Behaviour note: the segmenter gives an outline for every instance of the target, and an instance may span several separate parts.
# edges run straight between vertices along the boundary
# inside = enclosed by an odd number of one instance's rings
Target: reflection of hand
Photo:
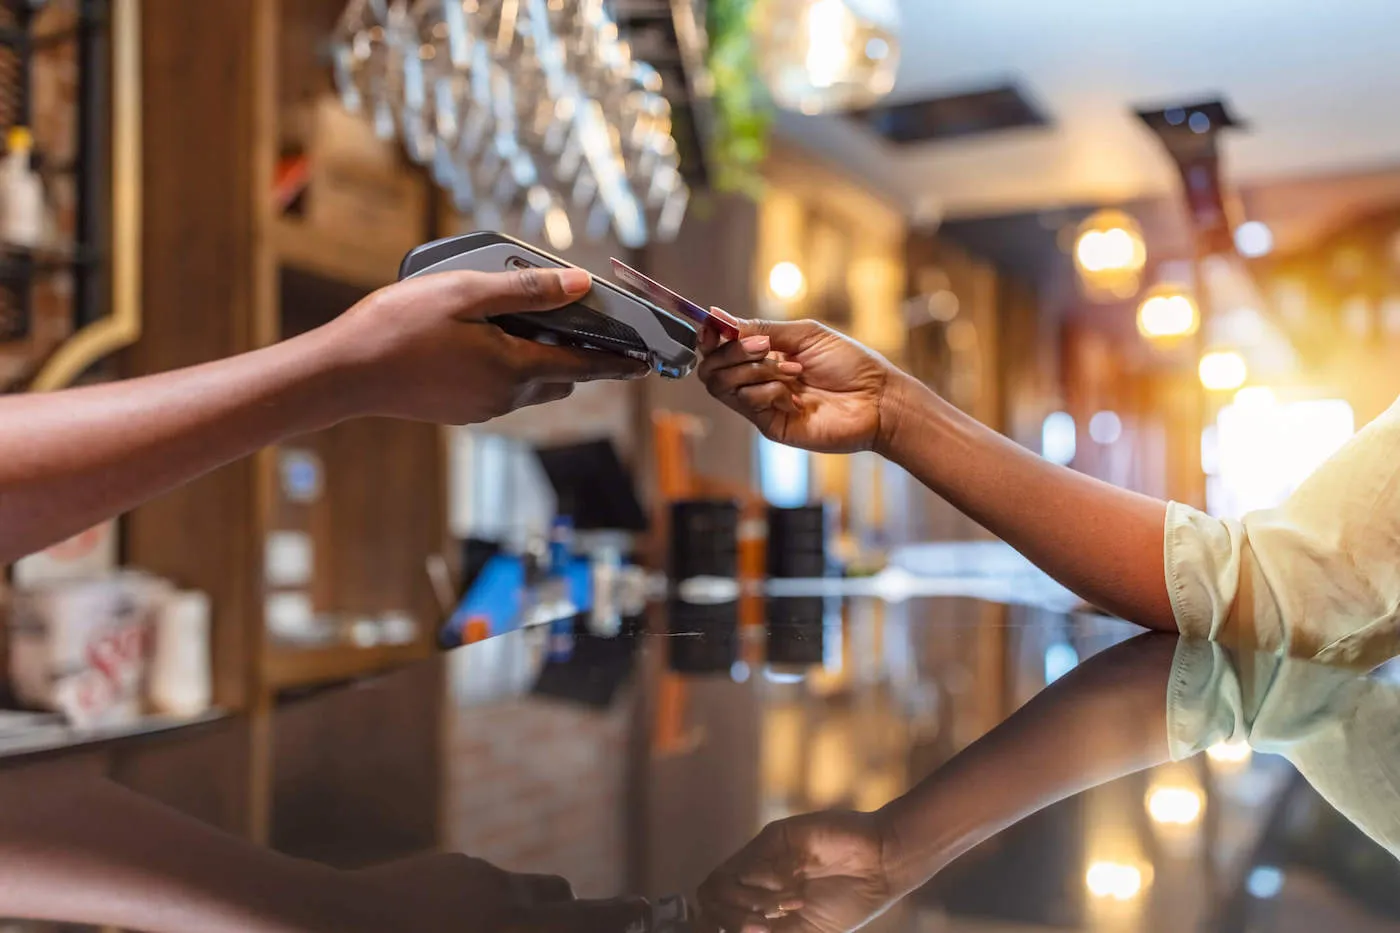
[[[698,892],[701,910],[709,927],[732,933],[837,933],[857,929],[884,911],[903,891],[895,891],[886,867],[890,836],[881,818],[876,814],[830,811],[798,816],[771,824],[707,879]]]
[[[713,332],[707,328],[702,335],[705,358],[697,371],[712,395],[751,421],[770,439],[797,447],[823,452],[849,452],[875,448],[888,444],[909,378],[878,354],[826,326],[812,321],[778,322],[755,320],[741,322],[741,338],[718,346]]]
[[[410,933],[457,933],[468,928],[486,933],[623,933],[650,916],[645,900],[577,901],[568,882],[561,877],[510,873],[482,860],[452,853],[414,858],[346,876],[350,884],[375,901],[374,917],[393,917],[386,928]]]
[[[645,376],[648,367],[620,355],[548,346],[512,336],[485,320],[490,316],[548,310],[568,304],[588,291],[591,280],[585,271],[571,270],[530,270],[493,274],[454,272],[428,275],[382,288],[314,335],[323,342],[323,358],[345,376],[340,387],[358,409],[348,414],[375,414],[454,424],[478,423],[520,407],[559,399],[568,395],[577,381]]]

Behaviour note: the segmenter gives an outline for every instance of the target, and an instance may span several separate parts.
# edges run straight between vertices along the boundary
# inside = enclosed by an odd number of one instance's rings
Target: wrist
[[[352,418],[377,414],[381,406],[373,374],[372,361],[356,350],[352,342],[345,340],[333,323],[293,338],[278,346],[296,358],[298,370],[302,373],[299,389],[310,424],[309,429],[325,428]]]
[[[911,375],[901,370],[892,370],[878,402],[878,427],[873,449],[884,458],[900,463],[910,445],[910,439],[922,431],[921,423],[926,421],[928,413],[939,400],[938,396]]]

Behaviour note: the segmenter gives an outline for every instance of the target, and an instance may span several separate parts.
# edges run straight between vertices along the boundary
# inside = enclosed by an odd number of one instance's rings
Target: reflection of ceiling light
[[[1147,799],[1147,807],[1149,814],[1154,821],[1160,824],[1187,826],[1194,824],[1199,820],[1203,807],[1202,793],[1192,788],[1163,786],[1152,789]]]
[[[1181,285],[1165,283],[1152,288],[1139,307],[1137,319],[1138,331],[1149,340],[1164,340],[1188,336],[1195,333],[1199,326],[1200,319],[1196,303]]]
[[[1140,894],[1143,886],[1143,878],[1141,870],[1134,866],[1108,861],[1098,861],[1091,864],[1086,871],[1085,883],[1092,896],[1123,901],[1131,900]]]
[[[1272,231],[1266,224],[1258,221],[1250,221],[1242,224],[1235,230],[1234,236],[1236,247],[1240,254],[1247,258],[1258,258],[1266,255],[1272,251],[1274,242]]]
[[[1281,892],[1284,882],[1284,873],[1279,869],[1272,866],[1258,866],[1251,871],[1246,880],[1246,888],[1250,895],[1257,899],[1270,899],[1275,897]]]
[[[753,18],[757,61],[763,78],[778,106],[810,114],[870,105],[893,89],[899,58],[899,12],[890,0],[756,0]]]
[[[1223,764],[1241,764],[1249,761],[1252,755],[1252,750],[1246,742],[1221,742],[1214,744],[1207,748],[1206,753],[1210,760]]]
[[[1204,354],[1200,361],[1198,371],[1201,383],[1206,389],[1214,391],[1227,391],[1236,389],[1243,385],[1248,376],[1247,366],[1242,356],[1236,351],[1214,351]]]
[[[805,277],[800,268],[793,262],[784,261],[776,264],[770,272],[768,282],[771,293],[777,298],[784,301],[793,301],[800,297],[805,291],[806,286]]]

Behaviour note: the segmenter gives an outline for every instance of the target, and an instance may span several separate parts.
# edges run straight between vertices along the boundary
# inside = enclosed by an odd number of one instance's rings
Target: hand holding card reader
[[[609,282],[595,277],[591,292],[567,306],[548,311],[500,315],[488,319],[511,335],[543,343],[621,354],[645,362],[666,378],[680,378],[692,371],[696,363],[697,332],[690,324]],[[412,250],[400,265],[399,280],[446,271],[500,272],[528,268],[566,268],[571,264],[508,236],[493,232],[477,232],[434,241]]]

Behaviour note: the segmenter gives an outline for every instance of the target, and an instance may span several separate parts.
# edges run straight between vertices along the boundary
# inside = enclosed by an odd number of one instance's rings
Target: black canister
[[[804,578],[825,576],[828,572],[827,543],[827,514],[824,505],[817,504],[792,508],[769,507],[767,514],[767,576],[775,578]]]
[[[739,506],[734,500],[683,500],[672,503],[670,533],[670,567],[673,580],[681,581],[698,577],[736,578],[738,571],[738,532]]]

